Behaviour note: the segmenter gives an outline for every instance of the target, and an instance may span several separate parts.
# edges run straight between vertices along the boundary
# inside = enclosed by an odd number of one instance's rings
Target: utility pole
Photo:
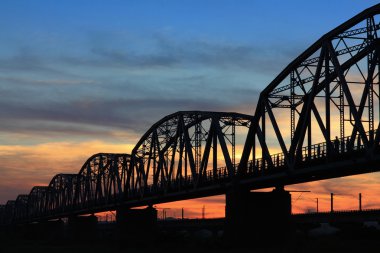
[[[162,208],[162,220],[166,220],[167,218],[167,210],[170,210],[172,208]]]
[[[182,210],[181,215],[182,213],[181,217],[182,215],[182,220],[184,220],[184,208],[182,208]]]
[[[333,206],[333,199],[334,193],[331,193],[331,210],[329,211],[333,212],[334,211]]]
[[[359,211],[362,211],[362,195],[363,194],[359,193]]]
[[[316,211],[318,214],[319,210],[319,200],[320,199],[316,198]]]
[[[205,219],[205,205],[203,205],[202,210],[202,219]]]

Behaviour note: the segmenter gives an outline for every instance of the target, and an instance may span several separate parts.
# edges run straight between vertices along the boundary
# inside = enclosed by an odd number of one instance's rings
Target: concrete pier
[[[146,207],[148,208],[141,209],[137,209],[121,208],[117,209],[116,214],[116,218],[118,230],[120,236],[126,237],[132,240],[137,240],[140,238],[153,238],[157,231],[157,210],[151,206]]]
[[[68,229],[67,227],[68,238],[72,239],[73,240],[96,240],[97,238],[97,224],[98,220],[96,216],[92,215],[88,216],[72,216],[68,218]]]
[[[226,240],[233,244],[261,244],[269,242],[277,242],[287,240],[292,233],[291,214],[291,197],[290,193],[283,190],[283,188],[277,188],[271,192],[252,192],[244,189],[234,190],[226,194],[226,217],[225,232]]]

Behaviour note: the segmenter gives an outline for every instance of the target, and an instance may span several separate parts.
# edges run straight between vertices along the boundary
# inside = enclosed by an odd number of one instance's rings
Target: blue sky
[[[322,35],[366,8],[375,5],[376,1],[171,1],[158,0],[154,1],[78,0],[52,1],[2,0],[0,7],[0,152],[2,177],[12,180],[12,191],[8,191],[11,184],[0,188],[0,201],[26,190],[32,185],[52,177],[55,172],[78,171],[82,162],[94,152],[129,152],[128,148],[135,143],[152,124],[168,114],[181,110],[204,110],[233,111],[253,114],[256,101],[261,90],[292,60]],[[62,157],[60,166],[51,161],[47,162],[47,149],[53,158]],[[27,185],[13,183],[26,175],[29,180]]]
[[[3,97],[0,130],[26,132],[39,135],[53,134],[52,138],[58,138],[67,133],[64,139],[83,139],[83,128],[89,131],[88,139],[97,138],[106,139],[110,129],[141,133],[161,117],[174,111],[198,109],[209,110],[230,110],[252,113],[259,93],[282,68],[320,36],[360,11],[373,5],[376,1],[353,1],[349,3],[341,1],[170,1],[2,1],[0,29],[0,91]],[[38,142],[38,137],[19,141]],[[2,138],[1,142],[11,144],[10,140]],[[112,141],[126,141],[113,138]]]

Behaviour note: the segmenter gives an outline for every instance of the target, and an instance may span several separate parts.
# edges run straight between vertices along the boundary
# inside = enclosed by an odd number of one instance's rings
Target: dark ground
[[[130,246],[125,245],[122,243],[100,242],[82,243],[55,243],[43,241],[30,241],[26,240],[22,241],[9,241],[1,246],[1,252],[39,252],[37,253],[48,252],[64,253],[71,252],[75,253],[78,252],[128,252],[132,253],[137,252],[181,252],[185,253],[190,252],[194,253],[207,252],[256,252],[260,253],[283,252],[307,252],[305,253],[323,252],[327,253],[332,252],[344,252],[348,253],[353,252],[379,252],[380,246],[380,240],[344,240],[333,238],[324,238],[322,239],[305,240],[290,246],[276,246],[272,245],[265,248],[261,247],[255,248],[235,248],[223,247],[216,245],[182,244],[184,245],[172,244],[162,244],[156,248],[152,245]]]
[[[27,239],[19,240],[11,239],[5,240],[2,237],[0,253],[21,252],[55,252],[60,253],[75,252],[128,252],[132,253],[137,252],[178,252],[185,253],[190,252],[194,253],[207,252],[259,252],[257,253],[265,252],[269,253],[274,252],[293,252],[318,253],[323,252],[327,253],[332,252],[343,252],[347,253],[354,252],[379,252],[380,248],[380,236],[372,237],[367,239],[363,238],[354,239],[350,237],[345,238],[340,235],[335,235],[318,238],[297,238],[292,242],[283,244],[279,244],[274,241],[264,245],[258,246],[234,247],[230,245],[226,245],[222,240],[216,240],[212,239],[208,240],[183,240],[176,238],[167,238],[158,242],[149,241],[131,244],[126,240],[99,240],[93,241],[89,240],[81,241],[76,241],[62,240],[64,241]]]
[[[279,253],[283,252],[296,253],[322,253],[342,252],[347,253],[356,252],[380,252],[380,230],[373,228],[366,228],[359,226],[342,228],[336,235],[312,237],[306,232],[302,232],[298,229],[296,233],[287,241],[282,243],[277,240],[271,240],[270,238],[265,242],[254,242],[254,237],[247,247],[238,247],[229,244],[225,238],[219,233],[203,229],[196,231],[177,230],[173,231],[161,229],[155,236],[154,239],[144,238],[144,235],[136,236],[121,236],[114,233],[108,233],[106,229],[102,235],[97,235],[93,237],[89,237],[85,234],[70,238],[58,239],[52,235],[45,235],[45,239],[38,238],[38,235],[33,235],[33,238],[16,239],[8,233],[3,233],[0,240],[0,253],[21,252],[36,252],[41,253],[46,252],[53,253],[100,252],[126,252],[130,253],[141,252],[152,252],[157,253],[164,252],[197,253],[206,252],[210,253],[217,252],[236,252]]]

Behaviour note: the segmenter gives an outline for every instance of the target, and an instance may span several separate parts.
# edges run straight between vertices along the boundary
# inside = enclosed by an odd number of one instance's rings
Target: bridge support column
[[[292,233],[291,214],[291,195],[282,188],[277,188],[271,192],[251,192],[248,190],[233,190],[226,194],[226,217],[225,234],[227,241],[235,245],[248,245],[246,244],[261,245],[267,242],[277,242],[287,240]]]
[[[116,219],[119,235],[123,238],[127,238],[131,240],[131,242],[138,242],[143,239],[144,241],[148,238],[153,239],[157,231],[157,210],[151,206],[146,207],[148,208],[141,209],[137,209],[121,208],[117,209],[116,214]]]
[[[95,215],[91,215],[89,216],[73,216],[68,218],[68,227],[67,231],[68,233],[68,237],[74,240],[96,240],[98,236],[97,231],[97,226],[98,220],[96,216]]]

